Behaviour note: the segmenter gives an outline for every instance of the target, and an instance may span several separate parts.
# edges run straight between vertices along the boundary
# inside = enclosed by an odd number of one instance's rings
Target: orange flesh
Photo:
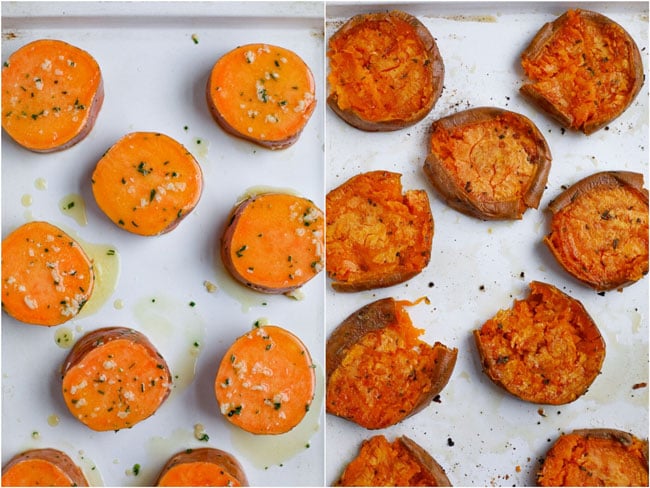
[[[593,284],[598,288],[607,289],[609,283],[623,284],[641,279],[648,272],[648,206],[635,190],[627,186],[602,187],[590,192],[583,192],[570,204],[566,206],[553,215],[550,234],[545,238],[545,242],[571,274],[581,280]]]
[[[29,149],[40,151],[52,150],[71,142],[83,131],[92,115],[92,107],[94,103],[102,103],[96,97],[103,97],[101,72],[97,62],[87,52],[61,41],[51,40],[39,40],[22,47],[9,57],[2,71],[2,126],[16,142]]]
[[[355,26],[343,34],[336,35],[330,40],[328,54],[330,65],[330,72],[328,79],[331,94],[336,94],[337,104],[341,110],[352,110],[365,120],[377,122],[398,119],[409,119],[413,114],[423,109],[433,96],[434,84],[429,55],[415,28],[405,20],[395,17],[380,20],[370,19]]]
[[[434,388],[432,372],[442,353],[437,347],[432,347],[418,338],[425,331],[414,327],[404,307],[413,303],[402,301],[396,304],[397,319],[395,323],[383,328],[366,333],[355,344],[350,347],[340,364],[330,376],[327,383],[326,402],[327,411],[334,414],[351,420],[364,427],[381,428],[398,422],[407,416],[417,405],[422,395]]]
[[[484,324],[475,335],[486,373],[495,381],[517,397],[530,402],[549,404],[562,404],[572,401],[585,391],[597,376],[605,356],[605,345],[600,333],[587,314],[577,302],[550,286],[532,282],[530,295],[524,300],[516,300],[511,310],[502,310]]]
[[[326,267],[328,275],[336,281],[353,283],[379,281],[385,276],[398,273],[411,276],[419,272],[428,264],[433,234],[433,222],[426,192],[419,190],[409,190],[403,196],[399,174],[377,171],[357,176],[327,194],[326,201]]]
[[[2,486],[75,486],[74,481],[57,466],[53,463],[42,459],[28,459],[13,466],[2,474]]]
[[[465,125],[448,130],[436,124],[430,139],[431,150],[439,159],[455,182],[455,186],[464,189],[476,201],[502,202],[521,199],[530,187],[531,180],[538,170],[538,149],[534,139],[525,136],[532,136],[530,127],[522,123],[519,119],[508,114],[503,114],[489,121]]]
[[[82,422],[92,429],[98,431],[117,430],[130,427],[152,415],[162,403],[169,393],[171,382],[168,370],[161,358],[154,355],[144,346],[127,339],[115,339],[93,348],[79,362],[65,373],[62,383],[63,396],[70,412]]]
[[[241,486],[239,480],[235,477],[227,473],[224,468],[213,463],[207,462],[188,462],[176,465],[169,469],[158,481],[157,486]]]
[[[606,119],[611,114],[616,114],[624,109],[635,86],[633,67],[628,64],[632,58],[630,45],[626,35],[620,26],[612,24],[605,25],[584,19],[577,11],[569,10],[568,21],[553,37],[541,54],[533,59],[523,58],[522,65],[526,75],[535,82],[534,89],[563,113],[568,114],[572,120],[571,127],[578,129],[582,127],[593,119]]]
[[[115,224],[135,234],[151,236],[162,233],[172,228],[187,214],[193,209],[198,202],[202,191],[202,172],[194,157],[179,143],[167,136],[159,133],[137,132],[129,134],[121,139],[107,151],[98,163],[92,176],[93,192],[98,205]]]
[[[547,455],[539,477],[540,486],[649,486],[647,458],[644,458],[642,441],[635,439],[631,446],[627,446],[615,440],[595,437],[585,437],[574,434],[566,434],[561,437],[551,449]]]
[[[237,339],[224,356],[215,379],[215,393],[221,412],[230,422],[247,431],[256,434],[279,434],[287,432],[297,425],[304,417],[313,399],[315,386],[315,378],[314,367],[308,351],[299,339],[291,333],[277,326],[265,326],[253,330],[249,333]]]
[[[212,69],[208,84],[208,95],[213,105],[229,126],[244,137],[263,141],[283,141],[300,133],[308,121],[316,106],[315,93],[315,83],[311,71],[301,58],[290,50],[266,44],[251,44],[236,48],[219,59]]]
[[[397,440],[391,443],[381,434],[364,441],[357,457],[349,463],[337,484],[343,486],[437,486],[435,479],[424,470],[421,464],[414,460],[410,452]]]
[[[69,236],[60,229],[46,222],[31,222],[21,226],[4,239],[2,243],[2,306],[7,313],[19,321],[31,324],[50,326],[61,324],[76,316],[83,306],[90,298],[93,289],[94,277],[91,261],[80,246]]]
[[[248,285],[271,292],[275,290],[283,291],[300,287],[320,272],[323,267],[323,237],[324,217],[321,211],[310,200],[288,194],[269,194],[256,195],[251,201],[245,202],[241,212],[237,212],[227,231],[224,254],[229,266],[234,269],[236,278]]]

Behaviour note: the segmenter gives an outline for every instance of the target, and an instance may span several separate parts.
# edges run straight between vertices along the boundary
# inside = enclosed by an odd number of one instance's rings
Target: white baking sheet
[[[21,149],[2,133],[2,236],[29,220],[49,220],[87,244],[102,245],[93,251],[104,274],[103,294],[88,304],[92,310],[62,326],[46,328],[21,324],[2,313],[2,464],[24,449],[52,447],[66,451],[82,468],[92,484],[113,486],[152,485],[167,457],[187,448],[211,446],[233,453],[242,464],[252,486],[322,486],[324,482],[324,418],[321,393],[302,425],[283,437],[247,436],[230,427],[218,411],[212,385],[221,357],[232,341],[262,319],[294,331],[307,345],[318,367],[321,391],[324,360],[324,273],[304,286],[302,301],[248,292],[225,275],[215,251],[222,226],[236,200],[250,188],[269,187],[291,190],[312,199],[323,209],[324,189],[323,4],[284,2],[237,3],[219,2],[104,2],[2,2],[2,60],[19,47],[36,38],[60,38],[90,52],[102,67],[106,97],[95,127],[86,139],[67,151],[41,155]],[[154,416],[128,430],[95,433],[74,419],[65,408],[60,392],[59,368],[69,350],[55,344],[63,329],[77,338],[96,328],[115,325],[132,327],[144,332],[163,354],[177,378],[174,393]],[[317,81],[317,108],[296,145],[282,151],[270,151],[227,135],[214,123],[206,107],[204,89],[210,69],[218,58],[238,45],[255,42],[274,44],[296,51],[311,68]],[[171,234],[149,238],[128,234],[110,222],[96,206],[89,183],[92,169],[105,150],[130,131],[159,131],[176,139],[195,155],[204,172],[204,191],[198,206]],[[80,195],[76,207],[85,202],[85,215],[63,213],[60,208],[72,194]],[[204,443],[194,437],[194,426],[200,423],[210,439]],[[207,279],[219,288],[210,294],[203,285]],[[115,286],[110,287],[110,272],[119,270]],[[107,248],[116,250],[116,255],[105,257]],[[140,464],[139,475],[133,473],[133,465]]]
[[[597,171],[621,169],[645,173],[648,182],[648,81],[629,110],[608,128],[590,136],[562,131],[558,125],[538,112],[517,93],[524,78],[518,57],[544,22],[551,21],[577,2],[518,3],[514,2],[446,2],[355,4],[339,2],[327,5],[326,39],[353,14],[398,8],[417,16],[436,38],[446,69],[443,94],[428,117],[413,127],[391,133],[364,133],[344,124],[330,109],[326,112],[327,191],[359,173],[379,168],[402,173],[404,188],[423,188],[429,193],[435,224],[431,262],[421,275],[404,284],[385,289],[353,294],[336,294],[327,283],[327,334],[358,307],[385,296],[413,300],[426,295],[431,302],[408,309],[415,324],[427,330],[424,337],[429,343],[438,340],[459,350],[458,361],[450,382],[440,395],[441,400],[398,425],[372,432],[333,416],[327,415],[327,484],[333,483],[358,450],[361,440],[380,433],[391,438],[406,434],[426,449],[445,469],[452,484],[466,486],[511,486],[534,485],[540,459],[561,432],[585,427],[613,427],[646,437],[648,432],[648,388],[633,389],[633,385],[648,382],[648,277],[621,292],[613,291],[601,296],[570,278],[559,268],[540,240],[548,232],[546,208],[549,201],[561,192],[561,187]],[[549,179],[539,210],[529,210],[520,222],[483,222],[463,215],[445,206],[424,178],[422,167],[427,149],[427,132],[432,120],[474,106],[497,106],[521,113],[532,119],[546,137],[554,157]],[[569,405],[554,407],[524,403],[494,386],[482,373],[471,333],[501,308],[509,308],[514,300],[524,298],[531,280],[547,281],[574,297],[580,299],[599,326],[608,347],[604,368],[586,395]],[[648,51],[648,3],[579,3],[581,7],[599,11],[622,24],[637,42],[647,73]]]

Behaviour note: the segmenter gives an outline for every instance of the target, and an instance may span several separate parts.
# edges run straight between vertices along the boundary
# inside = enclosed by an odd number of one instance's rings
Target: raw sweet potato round
[[[327,52],[330,69],[328,77],[329,89],[328,106],[348,124],[365,131],[390,131],[410,126],[421,120],[431,111],[443,90],[444,64],[433,36],[417,18],[405,12],[395,10],[390,12],[362,14],[352,17],[330,38]]]
[[[384,298],[366,305],[345,319],[331,334],[326,345],[326,409],[328,413],[342,417],[368,429],[381,429],[395,424],[427,407],[435,396],[440,393],[449,381],[455,365],[458,351],[437,342],[432,346],[418,339],[424,330],[414,327],[404,307],[414,305],[410,302]]]
[[[429,264],[434,228],[434,223],[427,193],[423,190],[409,190],[402,194],[401,174],[384,171],[371,171],[353,177],[328,193],[326,197],[326,269],[335,291],[352,292],[391,286],[408,280],[421,272]]]
[[[521,63],[525,73],[532,81],[521,86],[520,92],[544,111],[559,121],[562,126],[590,134],[603,127],[622,114],[634,100],[644,82],[644,70],[638,47],[632,38],[620,25],[600,13],[578,9],[567,11],[555,20],[544,25],[521,55]]]
[[[534,281],[530,283],[530,293],[526,299],[515,301],[511,310],[501,310],[473,333],[484,373],[495,383],[522,400],[535,403],[557,405],[572,402],[586,392],[599,373],[605,357],[605,343],[597,326],[580,302],[549,284]]]
[[[16,455],[5,464],[2,469],[2,486],[90,486],[83,472],[66,453],[56,449],[45,448],[43,449],[32,449]]]
[[[377,435],[363,442],[356,458],[351,461],[335,484],[335,486],[430,486],[452,486],[444,470],[426,450],[406,436],[397,437],[391,444],[384,435]]]
[[[169,459],[162,469],[156,482],[155,486],[248,486],[248,481],[242,467],[235,457],[229,453],[215,448],[201,448],[199,449],[187,449],[176,454]]]
[[[562,193],[548,205],[552,214],[549,233],[543,240],[561,266],[572,276],[598,291],[617,289],[636,282],[649,272],[648,190],[643,187],[643,174],[620,171],[608,171],[591,175],[577,182]]]
[[[429,153],[424,164],[424,171],[429,180],[448,205],[463,213],[485,220],[508,219],[520,219],[528,208],[537,208],[543,193],[551,165],[551,152],[543,136],[531,120],[524,116],[510,111],[492,107],[481,107],[462,111],[435,121],[432,125],[429,143]]]
[[[629,433],[614,429],[600,428],[602,429],[580,429],[560,436],[549,450],[546,455],[537,479],[539,486],[648,486],[649,481],[648,470],[648,441],[640,439]]]
[[[88,52],[60,40],[40,39],[25,45],[9,56],[2,69],[2,127],[12,139],[25,148],[37,152],[51,152],[69,148],[84,139],[92,129],[104,101],[103,79],[99,64]]]

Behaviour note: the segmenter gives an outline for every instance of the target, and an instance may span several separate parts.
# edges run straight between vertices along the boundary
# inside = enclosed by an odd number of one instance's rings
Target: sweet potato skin
[[[387,13],[359,14],[348,20],[329,40],[330,73],[328,80],[330,87],[327,104],[340,118],[352,126],[365,131],[395,131],[412,125],[423,119],[431,110],[442,93],[444,77],[444,64],[436,43],[428,29],[415,17],[403,11],[395,10]],[[365,28],[369,30],[376,29],[384,33],[384,39],[393,39],[391,45],[379,47],[364,44],[371,41],[361,39],[362,46],[346,39],[352,38]],[[351,92],[366,93],[364,88],[353,88],[346,94],[346,85],[358,83],[360,79],[370,79],[370,77],[391,78],[396,88],[382,87],[377,79],[367,87],[368,92],[376,90],[376,96],[356,96]],[[421,52],[407,54],[400,49],[397,32],[408,26],[419,43]],[[390,76],[407,78],[409,71],[414,75],[412,64],[421,57],[424,70],[418,79],[410,86]],[[345,56],[351,56],[348,61],[366,50],[368,61],[354,59],[353,71],[348,73],[342,68],[340,74],[338,64],[344,63]],[[396,55],[391,57],[390,63],[399,58],[398,67],[392,66],[390,70],[380,67],[372,69],[372,61],[381,66],[389,52]],[[397,107],[393,114],[387,106],[397,99],[409,108]],[[369,108],[359,104],[368,102],[378,113],[373,115]],[[412,66],[404,66],[406,57]],[[382,51],[387,51],[384,56],[376,54]],[[416,100],[418,107],[409,106]],[[403,93],[409,91],[408,101]],[[398,74],[390,75],[391,70],[395,70]],[[359,98],[352,103],[350,98]],[[385,111],[378,109],[383,104]]]
[[[436,342],[432,347],[417,338],[422,331],[413,327],[404,309],[410,302],[399,302],[391,298],[384,298],[368,304],[352,314],[333,331],[326,343],[326,373],[327,385],[326,406],[327,412],[348,419],[367,429],[378,429],[394,425],[426,408],[434,397],[441,392],[448,382],[455,366],[458,351]],[[408,347],[422,351],[416,357],[408,357]],[[393,347],[404,352],[403,357],[397,358],[397,352],[385,352]]]
[[[551,151],[544,137],[532,121],[521,114],[494,107],[476,107],[444,117],[432,123],[428,155],[423,166],[424,172],[435,189],[448,205],[465,214],[485,220],[520,219],[528,208],[537,208],[545,188],[552,161]],[[498,180],[495,185],[490,184],[494,180]]]
[[[2,127],[15,142],[29,150],[41,153],[47,153],[67,149],[84,139],[93,128],[104,100],[104,89],[102,73],[95,59],[85,51],[60,40],[40,39],[23,46],[9,57],[2,71],[3,94],[2,99]],[[17,77],[23,78],[23,71],[32,75],[28,82],[35,85],[28,88],[21,85],[25,94],[30,93],[30,97],[25,100],[20,99],[20,93],[11,91]],[[67,70],[73,70],[81,73],[75,73],[73,81],[65,80]],[[55,83],[57,88],[54,95],[49,96],[48,88]],[[60,121],[69,119],[73,125],[66,127]],[[20,72],[13,74],[14,64]],[[25,121],[33,127],[24,127]],[[78,87],[75,83],[82,83]],[[87,69],[89,73],[83,73]]]
[[[391,444],[382,434],[363,441],[358,456],[350,462],[334,486],[452,486],[444,470],[429,453],[407,436],[397,437]]]
[[[105,327],[89,332],[77,341],[61,366],[62,394],[68,408],[73,416],[90,428],[97,431],[118,430],[132,427],[155,413],[168,397],[171,391],[172,377],[167,363],[155,347],[144,334],[136,330],[124,327]],[[147,356],[145,362],[135,366],[143,371],[132,370],[134,364],[124,364],[124,362],[135,362],[135,352],[129,357],[124,356],[125,352],[118,359],[115,353],[102,354],[105,346],[113,347],[114,344],[119,344],[122,351],[129,347],[141,349]],[[119,383],[119,390],[115,392],[111,390],[111,386]],[[97,402],[101,410],[97,413],[93,402]],[[118,375],[117,380],[110,375]],[[111,394],[116,393],[117,399]]]
[[[163,467],[154,486],[171,486],[165,479],[166,475],[176,466],[184,464],[201,463],[208,463],[213,464],[219,467],[224,471],[226,475],[232,478],[228,486],[248,486],[248,481],[244,471],[241,465],[234,456],[227,452],[216,448],[202,448],[198,449],[188,449],[180,452],[171,457]],[[196,484],[194,486],[205,486],[200,484]],[[191,486],[193,485],[179,485],[182,486]],[[215,485],[204,485],[207,486],[217,486]]]
[[[530,285],[530,292],[527,299],[516,301],[511,309],[500,311],[473,334],[484,373],[496,384],[515,396],[525,401],[536,403],[558,405],[572,402],[585,393],[599,373],[605,358],[605,343],[596,324],[580,302],[565,294],[552,285],[533,281]]]
[[[2,486],[36,486],[40,485],[53,486],[90,486],[83,472],[72,460],[67,454],[57,449],[49,448],[27,450],[14,456],[2,467]],[[19,471],[13,469],[25,462],[29,463],[34,462],[39,466],[32,466],[26,474],[29,478],[23,478]],[[35,471],[40,468],[49,471],[42,473]]]
[[[644,70],[638,47],[632,38],[621,26],[602,14],[587,10],[578,9],[567,11],[555,20],[544,25],[537,33],[528,47],[522,52],[521,60],[524,70],[534,82],[521,85],[520,92],[565,127],[581,131],[588,135],[607,125],[622,114],[634,101],[644,82]],[[546,83],[554,83],[553,78],[568,75],[567,70],[574,70],[565,87],[559,86],[553,91],[541,87]],[[560,58],[566,57],[568,66],[551,69],[544,66],[537,69],[536,64],[542,62],[552,65]],[[559,48],[563,53],[553,58],[552,47]],[[612,38],[602,40],[598,37],[608,35]]]
[[[547,453],[537,477],[538,486],[648,486],[648,440],[642,440],[627,432],[606,428],[578,429],[566,434],[561,434]]]
[[[643,187],[643,174],[621,171],[606,171],[593,174],[577,182],[564,191],[549,204],[551,215],[550,232],[545,236],[543,241],[562,267],[575,278],[598,291],[606,291],[624,287],[636,282],[648,273],[648,190]]]
[[[354,292],[395,285],[407,281],[421,272],[429,263],[434,232],[434,222],[427,193],[423,190],[408,190],[402,194],[401,174],[385,171],[371,171],[353,177],[326,195],[326,270],[332,281],[332,288],[341,292]]]

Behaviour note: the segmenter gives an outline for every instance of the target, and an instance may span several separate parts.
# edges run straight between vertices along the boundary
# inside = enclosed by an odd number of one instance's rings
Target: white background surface
[[[106,245],[117,250],[120,263],[116,288],[97,311],[52,329],[21,324],[2,314],[2,463],[27,448],[55,447],[68,453],[83,469],[92,485],[152,485],[165,461],[178,451],[209,445],[231,452],[242,464],[251,485],[324,485],[324,439],[322,395],[318,398],[301,428],[285,436],[247,436],[231,427],[219,412],[212,387],[220,359],[234,339],[249,330],[260,318],[295,332],[308,346],[322,378],[324,363],[324,272],[303,288],[303,301],[248,292],[225,275],[215,254],[221,230],[233,205],[248,188],[262,186],[291,189],[323,206],[324,138],[323,33],[323,4],[188,3],[17,3],[3,2],[2,60],[19,47],[36,38],[60,38],[90,52],[99,63],[104,77],[105,99],[95,127],[86,139],[67,151],[41,155],[21,149],[2,133],[2,235],[30,220],[46,219],[87,243]],[[173,375],[180,375],[173,393],[154,416],[128,430],[95,433],[73,418],[64,405],[60,391],[59,368],[68,352],[54,342],[58,328],[67,326],[77,339],[90,330],[113,325],[132,327],[144,332],[167,360]],[[297,143],[286,150],[273,152],[226,135],[212,119],[207,108],[204,91],[210,69],[221,55],[241,44],[254,42],[274,44],[293,50],[310,66],[317,81],[317,108]],[[128,234],[109,221],[95,204],[90,185],[90,173],[105,150],[130,131],[158,131],[173,137],[195,155],[204,173],[204,190],[198,206],[172,233],[150,238]],[[60,200],[73,192],[81,195],[86,206],[87,225],[81,225],[59,210]],[[192,434],[196,423],[202,424],[210,440],[200,443]],[[206,279],[220,287],[216,293],[208,293],[203,284]],[[195,340],[202,345],[195,365],[191,351]],[[128,473],[135,463],[142,465],[138,476]],[[51,427],[47,418],[58,416],[59,424]]]
[[[327,283],[327,334],[347,316],[368,302],[387,296],[410,300],[426,295],[431,302],[408,309],[414,324],[427,330],[423,338],[430,343],[436,340],[459,349],[458,362],[450,381],[437,402],[397,426],[371,432],[342,419],[327,415],[327,484],[333,483],[356,453],[362,440],[381,433],[390,439],[405,434],[420,444],[444,467],[453,486],[509,486],[534,485],[539,460],[561,432],[584,427],[610,427],[625,430],[645,438],[648,432],[648,388],[632,389],[634,384],[648,381],[648,277],[621,292],[613,291],[601,296],[572,279],[561,270],[540,240],[548,231],[547,203],[561,192],[561,187],[597,171],[622,169],[644,173],[648,182],[648,81],[629,110],[605,130],[589,136],[561,131],[559,126],[535,109],[517,93],[524,78],[518,57],[540,27],[576,3],[455,2],[407,4],[351,5],[340,2],[327,6],[327,39],[353,14],[396,7],[417,16],[435,37],[446,68],[443,94],[428,117],[413,127],[391,133],[363,133],[341,122],[331,110],[326,112],[327,191],[331,190],[355,174],[376,169],[401,172],[404,189],[422,188],[428,191],[435,223],[431,263],[419,276],[400,286],[354,294],[336,294]],[[531,117],[548,141],[553,157],[549,180],[539,210],[528,210],[520,222],[481,222],[446,207],[426,181],[422,169],[427,150],[427,131],[433,120],[466,108],[478,106],[498,106]],[[525,298],[530,280],[546,281],[581,301],[599,326],[608,348],[603,370],[586,395],[568,405],[555,407],[524,403],[494,386],[482,372],[471,332],[502,308],[510,308],[514,299]],[[622,24],[638,43],[647,74],[648,48],[648,3],[581,3],[581,7],[596,9]]]

